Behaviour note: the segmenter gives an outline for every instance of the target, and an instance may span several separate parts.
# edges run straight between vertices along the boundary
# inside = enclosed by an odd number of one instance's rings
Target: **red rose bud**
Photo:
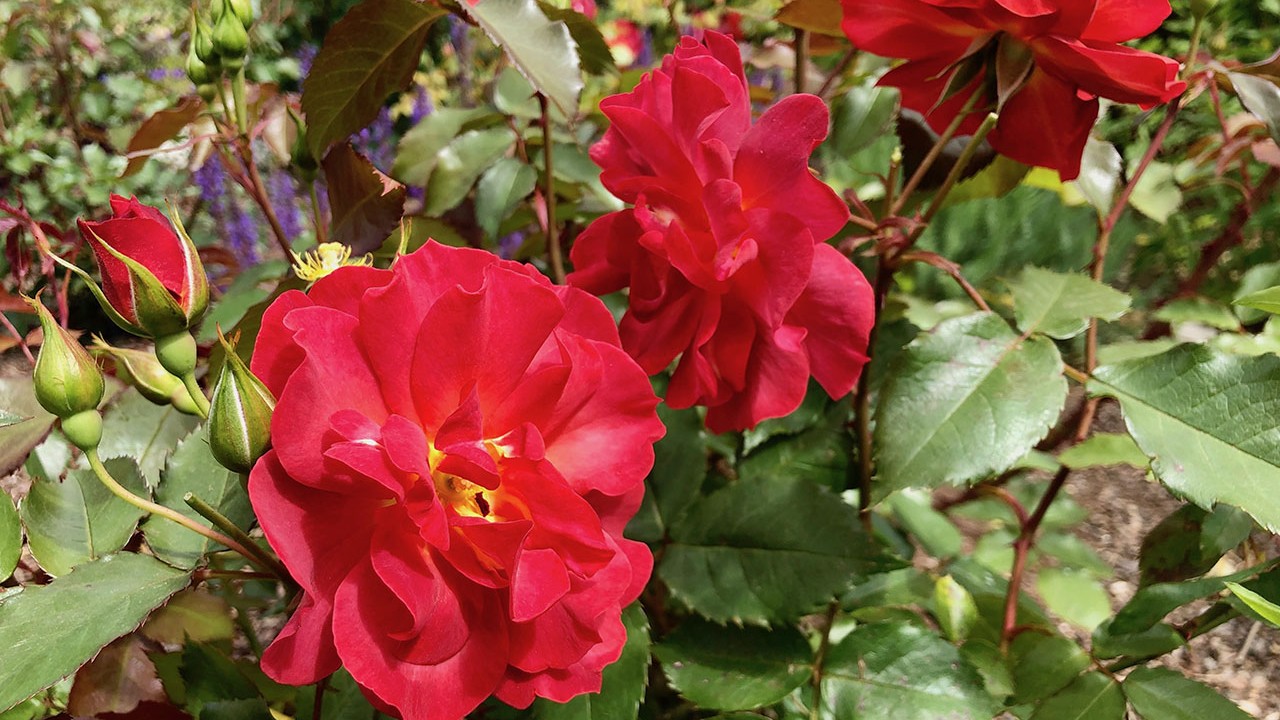
[[[275,397],[258,378],[253,375],[227,340],[219,334],[225,352],[226,358],[213,393],[209,418],[209,441],[213,455],[224,467],[242,474],[250,471],[259,457],[265,453],[270,443],[270,423],[275,404]]]
[[[179,222],[176,232],[164,215],[155,208],[141,204],[135,199],[112,195],[111,202],[114,217],[100,221],[77,221],[82,236],[94,252],[102,277],[101,288],[91,282],[85,273],[69,263],[60,262],[89,281],[91,290],[111,319],[124,329],[140,336],[157,338],[183,332],[196,323],[205,311],[208,301],[207,280],[193,243]]]
[[[90,353],[99,360],[108,359],[114,364],[116,377],[123,382],[136,388],[143,397],[158,405],[172,405],[183,413],[198,415],[198,411],[182,381],[162,367],[153,353],[137,350],[112,347],[100,338],[96,338]]]

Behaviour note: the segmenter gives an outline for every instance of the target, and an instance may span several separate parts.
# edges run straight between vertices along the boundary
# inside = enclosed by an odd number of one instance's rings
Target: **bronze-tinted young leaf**
[[[363,127],[375,118],[383,101],[390,93],[407,88],[418,66],[429,28],[446,11],[436,5],[405,0],[365,0],[353,8],[331,28],[303,85],[302,105],[307,121],[307,140],[313,155],[322,159],[329,146]]]
[[[126,150],[127,154],[155,149],[175,137],[198,117],[204,107],[204,102],[197,96],[185,96],[174,107],[158,111],[145,120],[130,140]],[[141,170],[151,155],[145,154],[131,157],[121,174],[121,178],[130,176]]]
[[[106,646],[87,664],[77,672],[69,695],[68,711],[75,716],[95,717],[105,713],[130,713],[143,701],[163,702],[167,698],[157,675],[155,666],[146,654],[136,634],[129,634]]]
[[[186,590],[174,597],[151,616],[141,630],[143,635],[158,642],[173,644],[182,644],[187,641],[204,642],[231,639],[234,633],[234,625],[231,615],[231,607],[220,597],[200,590]]]
[[[351,247],[355,254],[370,252],[379,247],[398,226],[402,217],[406,192],[404,186],[379,171],[368,159],[358,153],[347,143],[333,148],[324,159],[323,164],[332,214],[332,222],[329,240]]]

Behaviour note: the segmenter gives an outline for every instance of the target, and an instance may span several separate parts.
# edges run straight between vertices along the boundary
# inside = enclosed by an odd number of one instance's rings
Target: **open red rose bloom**
[[[1172,59],[1117,44],[1153,33],[1170,13],[1169,0],[844,0],[844,31],[858,48],[886,57],[908,60],[882,77],[881,84],[901,88],[903,106],[922,113],[933,128],[941,133],[977,92],[970,115],[960,127],[961,134],[972,134],[989,111],[997,108],[1001,117],[988,139],[995,150],[1019,162],[1056,169],[1066,180],[1078,177],[1084,145],[1098,115],[1098,97],[1150,107],[1182,94],[1186,84],[1177,80],[1178,63]]]
[[[671,407],[708,406],[707,426],[717,432],[751,427],[763,419],[785,415],[801,404],[810,374],[834,397],[849,392],[861,372],[874,315],[872,291],[856,267],[825,242],[849,219],[847,206],[807,168],[809,155],[828,133],[828,113],[820,98],[793,94],[774,105],[754,124],[738,46],[724,35],[708,31],[704,45],[689,37],[630,93],[605,98],[600,107],[613,124],[590,154],[601,167],[603,185],[634,208],[609,214],[594,222],[573,244],[570,283],[599,295],[630,287],[629,308],[620,325],[622,344],[647,373],[658,373],[679,357],[665,400]]]
[[[647,377],[621,349],[613,319],[600,301],[577,289],[553,286],[534,270],[479,251],[430,244],[386,270],[348,266],[319,281],[309,293],[287,292],[268,308],[251,367],[279,399],[272,422],[273,449],[256,464],[249,481],[250,496],[267,537],[305,592],[301,604],[261,661],[267,674],[292,685],[314,682],[344,665],[377,706],[411,720],[458,720],[490,695],[523,708],[538,695],[560,701],[600,688],[601,669],[619,656],[625,637],[620,610],[636,598],[651,572],[652,557],[645,545],[622,539],[622,528],[641,503],[644,477],[653,463],[652,443],[664,433]]]

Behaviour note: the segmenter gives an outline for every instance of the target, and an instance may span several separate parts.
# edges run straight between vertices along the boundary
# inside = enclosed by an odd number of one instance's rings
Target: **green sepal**
[[[186,390],[181,380],[167,371],[157,360],[154,354],[139,350],[119,348],[111,346],[99,337],[95,337],[90,352],[96,357],[109,357],[115,364],[117,378],[136,388],[143,397],[155,404],[162,405],[171,404],[176,389],[181,389],[181,395],[186,396]]]
[[[214,457],[225,467],[235,472],[248,473],[270,445],[270,424],[276,400],[270,390],[253,374],[234,350],[234,346],[218,331],[226,356],[210,402],[209,425],[209,443]]]
[[[208,281],[196,247],[186,230],[176,207],[170,200],[166,198],[170,219],[182,243],[188,300],[185,312],[187,317],[188,328],[194,327],[203,316],[208,307],[209,297]]]
[[[97,407],[105,393],[105,382],[100,370],[85,348],[54,320],[53,315],[35,298],[23,298],[37,313],[44,337],[33,373],[33,381],[36,398],[42,407],[60,418],[67,418]]]
[[[124,318],[114,307],[106,297],[100,287],[87,272],[74,264],[63,259],[45,248],[43,253],[57,264],[72,272],[85,282],[98,303],[114,324],[132,334],[145,337],[148,333],[138,325]]]

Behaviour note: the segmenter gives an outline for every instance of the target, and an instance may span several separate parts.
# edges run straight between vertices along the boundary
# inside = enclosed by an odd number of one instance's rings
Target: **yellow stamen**
[[[294,262],[294,272],[301,279],[313,283],[343,266],[372,266],[372,258],[368,254],[352,260],[350,248],[339,243],[329,242],[319,245],[315,250],[301,254],[291,252]]]

